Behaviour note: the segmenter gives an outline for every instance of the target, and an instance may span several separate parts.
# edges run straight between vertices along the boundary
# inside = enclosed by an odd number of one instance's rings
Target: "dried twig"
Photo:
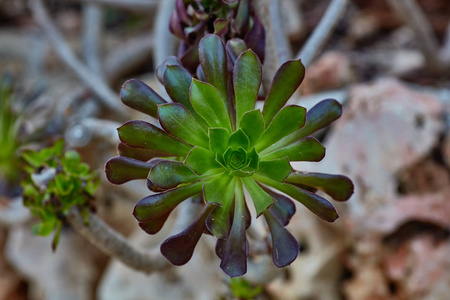
[[[90,214],[88,218],[88,225],[85,225],[82,217],[77,209],[72,209],[67,219],[73,228],[95,246],[108,255],[116,258],[133,269],[149,273],[162,270],[166,268],[170,265],[167,260],[166,260],[158,254],[153,254],[147,253],[132,247],[124,237],[113,229],[103,221],[95,215]]]
[[[102,67],[100,57],[100,38],[102,34],[103,12],[99,5],[92,3],[88,3],[83,6],[83,26],[84,24],[82,40],[83,50],[83,56],[86,63],[89,68],[98,76],[102,77]]]
[[[432,28],[425,15],[415,0],[388,0],[388,2],[393,9],[403,21],[408,26],[414,31],[418,46],[424,55],[428,65],[432,70],[437,71],[442,70],[447,66],[440,60],[438,50],[439,49],[437,40],[433,32]]]
[[[137,11],[150,10],[154,9],[157,4],[163,0],[65,0],[72,2],[79,2],[92,3],[101,5],[130,11]]]
[[[275,73],[281,64],[292,56],[291,51],[287,37],[283,29],[280,18],[280,4],[278,0],[261,0],[259,1],[254,1],[253,3],[256,13],[263,23],[266,33],[265,58],[265,63],[263,77],[263,81],[265,89],[268,89]]]
[[[167,57],[171,55],[175,55],[175,46],[177,40],[175,36],[171,34],[170,30],[168,25],[170,20],[171,15],[174,9],[175,1],[173,0],[163,0],[165,1],[160,1],[157,12],[154,27],[154,37],[156,41],[154,51],[154,62],[155,66],[160,65]]]
[[[117,94],[111,90],[107,84],[100,78],[92,73],[75,55],[72,50],[54,25],[45,9],[41,0],[29,0],[29,5],[35,19],[45,32],[53,45],[57,53],[63,62],[74,71],[77,75],[84,83],[87,86],[98,96],[100,101],[117,115],[125,118],[126,114],[119,104],[118,100],[119,98]]]
[[[344,13],[348,0],[332,0],[327,9],[325,13],[322,17],[319,23],[302,48],[296,57],[297,59],[301,58],[303,64],[307,67],[322,48],[330,36],[333,30]]]

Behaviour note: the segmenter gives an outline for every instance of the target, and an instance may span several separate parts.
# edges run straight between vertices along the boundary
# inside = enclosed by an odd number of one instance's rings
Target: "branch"
[[[98,96],[100,101],[117,115],[125,118],[126,114],[119,104],[119,98],[117,94],[111,90],[109,86],[100,78],[94,75],[75,55],[67,43],[51,21],[49,16],[44,7],[41,0],[29,0],[29,6],[35,19],[45,32],[53,45],[57,53],[63,62],[76,73],[77,76]]]
[[[332,0],[327,9],[325,13],[322,17],[319,23],[302,48],[298,54],[297,53],[296,60],[301,58],[304,65],[306,67],[311,64],[312,61],[324,45],[329,38],[334,29],[345,12],[345,8],[349,0]]]
[[[263,80],[264,88],[268,89],[273,78],[279,66],[285,61],[289,59],[292,55],[288,39],[283,29],[280,18],[280,5],[278,0],[261,0],[259,1],[254,1],[253,4],[255,10],[258,17],[264,26],[266,35],[265,54],[265,64],[263,72]]]
[[[169,28],[169,24],[170,18],[175,6],[175,0],[165,0],[159,2],[158,9],[156,14],[156,18],[154,26],[154,37],[156,41],[158,41],[155,45],[154,54],[153,58],[155,67],[159,66],[168,56],[175,54],[176,37],[170,32]]]
[[[80,2],[97,4],[102,6],[106,6],[119,9],[131,11],[137,11],[135,12],[153,10],[159,2],[158,0],[69,0],[69,2]]]
[[[428,65],[432,70],[437,71],[442,70],[446,67],[444,63],[440,61],[438,53],[438,43],[431,26],[417,2],[413,0],[388,0],[387,2],[407,26],[413,30],[419,47],[424,55]]]
[[[68,221],[73,228],[95,246],[108,255],[112,257],[116,258],[131,268],[137,270],[149,273],[162,270],[170,266],[167,260],[163,258],[159,255],[147,253],[132,247],[124,237],[109,226],[102,220],[95,215],[89,213],[88,221],[90,225],[85,225],[82,217],[77,209],[72,209],[67,217]]]
[[[86,63],[89,68],[99,77],[103,77],[102,72],[102,67],[100,57],[99,41],[102,34],[103,12],[101,8],[96,4],[92,3],[88,3],[83,6],[83,33],[82,38],[83,52],[83,56]]]

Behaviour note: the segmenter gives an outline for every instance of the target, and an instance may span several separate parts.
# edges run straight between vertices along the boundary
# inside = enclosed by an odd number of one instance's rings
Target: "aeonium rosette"
[[[339,201],[346,201],[353,192],[353,185],[346,176],[293,171],[290,162],[297,161],[319,161],[325,156],[325,149],[319,141],[308,135],[326,126],[341,115],[341,105],[332,99],[321,101],[307,113],[305,108],[295,105],[285,106],[286,102],[299,86],[304,76],[304,68],[300,60],[292,60],[283,64],[276,73],[266,97],[262,111],[255,108],[261,83],[261,65],[257,56],[250,50],[242,51],[242,47],[232,47],[240,43],[227,43],[226,48],[220,38],[214,35],[206,35],[199,44],[200,63],[202,78],[196,79],[175,59],[168,60],[173,64],[163,64],[158,71],[168,94],[174,102],[168,103],[142,82],[133,79],[125,83],[121,92],[121,99],[126,105],[158,118],[160,127],[141,121],[129,121],[118,129],[121,142],[118,148],[120,155],[109,160],[106,166],[107,177],[113,183],[119,184],[134,179],[147,179],[147,187],[156,193],[144,198],[137,203],[133,213],[141,228],[151,235],[158,232],[177,205],[189,198],[199,199],[203,208],[199,216],[182,232],[165,240],[161,246],[161,252],[172,264],[181,265],[189,261],[197,243],[203,233],[209,233],[217,237],[216,253],[221,259],[221,268],[231,277],[243,275],[246,271],[246,261],[249,252],[246,233],[251,218],[248,206],[250,200],[244,198],[244,187],[250,196],[258,218],[263,215],[271,234],[273,263],[278,267],[283,267],[295,260],[299,251],[299,243],[285,228],[295,211],[294,198],[324,220],[331,222],[339,217],[330,202],[314,193],[319,189]]]

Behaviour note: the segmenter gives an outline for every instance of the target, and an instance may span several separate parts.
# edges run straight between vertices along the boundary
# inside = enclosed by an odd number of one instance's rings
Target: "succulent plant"
[[[265,32],[260,21],[251,8],[251,0],[222,0],[218,1],[214,0],[177,0],[175,10],[172,14],[169,26],[172,33],[181,39],[178,55],[182,63],[191,73],[195,73],[199,64],[199,55],[198,48],[199,42],[207,33],[213,33],[221,37],[225,42],[234,38],[240,38],[244,40],[248,48],[252,48],[262,62],[264,58]]]
[[[119,184],[136,179],[147,179],[147,186],[156,193],[144,198],[137,203],[133,213],[141,228],[151,235],[160,231],[171,212],[182,202],[191,197],[204,208],[188,228],[164,241],[161,246],[161,252],[172,264],[181,265],[189,261],[197,243],[203,233],[209,233],[217,237],[216,253],[221,259],[221,269],[232,278],[246,273],[246,261],[249,252],[246,231],[252,221],[244,194],[244,186],[250,195],[257,217],[264,216],[271,234],[273,263],[278,267],[289,265],[298,255],[299,243],[285,227],[295,212],[295,203],[290,199],[295,199],[321,218],[332,223],[338,216],[330,201],[314,193],[318,188],[340,202],[347,200],[353,192],[353,185],[346,176],[293,171],[290,162],[297,161],[319,161],[325,156],[325,149],[318,140],[308,135],[326,126],[341,115],[341,105],[331,98],[320,102],[307,113],[305,108],[294,105],[284,106],[304,78],[304,68],[300,60],[287,61],[277,71],[267,94],[262,111],[254,108],[260,86],[262,67],[257,55],[251,50],[242,51],[235,60],[228,58],[236,55],[227,50],[220,37],[208,34],[199,43],[200,62],[204,77],[204,81],[193,78],[181,65],[164,65],[158,71],[167,91],[173,102],[168,103],[144,83],[134,79],[128,81],[122,86],[121,99],[125,104],[158,119],[160,127],[147,122],[136,120],[127,122],[118,129],[121,142],[118,147],[120,155],[109,160],[106,165],[107,178],[113,183]]]
[[[40,219],[40,222],[34,225],[32,229],[33,234],[45,236],[55,232],[52,244],[52,249],[56,250],[58,243],[61,230],[65,217],[69,212],[72,207],[77,207],[83,216],[87,218],[87,212],[93,209],[92,201],[94,194],[99,182],[96,172],[91,172],[88,165],[80,161],[80,157],[78,153],[74,151],[64,151],[64,142],[61,140],[55,143],[52,147],[43,149],[39,151],[29,150],[23,150],[22,157],[26,163],[24,169],[27,173],[21,183],[23,190],[23,201],[25,206],[28,207],[33,215]]]

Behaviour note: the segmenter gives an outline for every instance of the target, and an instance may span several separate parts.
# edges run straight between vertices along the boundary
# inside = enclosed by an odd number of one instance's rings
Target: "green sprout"
[[[346,201],[353,192],[353,184],[346,176],[292,171],[291,161],[319,161],[325,156],[325,147],[310,134],[326,126],[341,115],[341,105],[331,98],[320,102],[307,113],[304,107],[285,104],[303,80],[304,68],[300,60],[291,60],[280,66],[265,97],[263,110],[255,109],[261,83],[262,67],[256,54],[251,49],[244,51],[228,43],[226,47],[219,36],[209,34],[198,43],[202,80],[195,79],[176,59],[171,60],[174,64],[163,64],[159,69],[166,91],[173,101],[169,103],[140,81],[133,79],[126,82],[122,88],[121,99],[125,104],[158,119],[161,128],[147,122],[136,120],[127,122],[118,129],[121,142],[118,148],[120,156],[110,159],[104,168],[110,182],[119,184],[136,179],[147,179],[147,187],[156,193],[144,198],[137,203],[133,213],[141,228],[149,234],[155,234],[161,229],[171,212],[182,202],[189,198],[196,199],[203,207],[202,212],[184,231],[165,240],[161,246],[161,253],[174,265],[182,265],[189,261],[196,245],[203,233],[209,233],[217,237],[216,252],[221,259],[221,269],[232,278],[246,274],[249,251],[246,232],[252,220],[244,194],[244,187],[251,197],[257,217],[263,216],[271,234],[273,263],[278,267],[287,266],[295,260],[299,252],[299,243],[285,227],[295,212],[293,198],[324,220],[332,222],[339,217],[330,201],[314,193],[319,189],[338,201]]]
[[[233,295],[236,299],[253,299],[257,296],[260,295],[263,291],[263,286],[261,285],[255,286],[257,287],[252,287],[250,283],[241,277],[239,278],[232,278],[230,281],[230,289]]]
[[[22,181],[24,206],[29,207],[33,215],[40,219],[40,223],[35,224],[32,229],[33,234],[37,235],[46,236],[55,231],[51,249],[55,250],[58,244],[60,233],[66,216],[72,207],[78,207],[82,215],[86,217],[88,212],[93,209],[92,201],[94,194],[99,182],[96,172],[91,172],[88,165],[81,162],[79,154],[74,151],[68,151],[64,152],[64,145],[63,141],[57,141],[53,147],[43,149],[39,151],[29,150],[23,150],[22,157],[27,165],[23,167],[27,174]]]

